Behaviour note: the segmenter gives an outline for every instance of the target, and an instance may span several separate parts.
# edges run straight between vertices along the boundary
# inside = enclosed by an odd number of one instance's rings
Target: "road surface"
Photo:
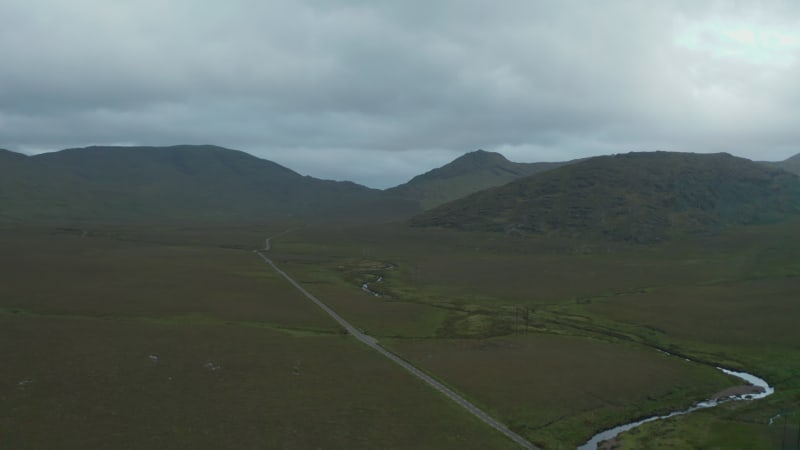
[[[452,390],[411,364],[381,346],[376,339],[361,332],[316,297],[307,291],[298,283],[281,269],[269,258],[263,252],[271,250],[270,238],[266,238],[264,249],[255,251],[261,258],[305,296],[327,313],[347,331],[352,336],[402,367],[410,373],[422,380],[449,398],[487,424],[505,435],[524,448],[531,450],[538,450],[540,449],[480,409]]]

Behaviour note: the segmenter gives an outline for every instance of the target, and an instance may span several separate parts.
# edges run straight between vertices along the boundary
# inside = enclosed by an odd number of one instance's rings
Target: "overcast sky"
[[[313,176],[357,181],[374,187],[389,187],[477,148],[498,151],[514,161],[556,161],[590,155],[649,150],[712,152],[724,151],[753,159],[782,160],[800,151],[800,1],[786,1],[499,1],[169,0],[0,0],[0,148],[32,153],[86,145],[164,145],[202,142],[244,150]]]

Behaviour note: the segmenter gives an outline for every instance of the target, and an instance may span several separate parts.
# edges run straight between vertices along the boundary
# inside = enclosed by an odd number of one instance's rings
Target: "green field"
[[[273,239],[272,259],[303,286],[382,344],[447,384],[515,430],[546,449],[573,448],[600,430],[638,418],[683,408],[738,383],[710,366],[718,363],[761,375],[777,388],[777,394],[761,401],[730,403],[716,409],[648,425],[621,437],[626,448],[705,448],[781,448],[771,417],[800,410],[800,327],[794,326],[800,310],[800,244],[792,239],[798,223],[731,230],[719,236],[654,246],[408,228],[401,225],[360,226],[283,224],[249,225],[6,229],[0,232],[2,281],[0,285],[0,348],[7,368],[0,375],[0,449],[65,448],[515,448],[512,443],[388,361],[356,342],[253,253],[265,237],[292,230]],[[709,364],[691,363],[656,352],[659,347]],[[360,290],[364,281],[383,296],[375,297]]]
[[[0,374],[0,449],[106,449],[377,448],[514,448],[513,444],[389,362],[341,332],[337,325],[264,265],[252,252],[203,244],[207,239],[184,238],[175,244],[153,244],[169,237],[163,230],[139,234],[143,241],[132,241],[129,233],[113,230],[81,237],[81,233],[46,230],[5,231],[2,235],[2,308],[0,312],[0,351],[4,367]]]
[[[800,308],[796,295],[800,290],[800,244],[793,238],[797,222],[780,225],[735,228],[719,235],[655,246],[643,246],[558,238],[522,238],[502,235],[411,229],[392,225],[359,229],[299,229],[279,239],[275,249],[288,271],[306,280],[312,291],[323,293],[355,322],[400,353],[446,381],[503,418],[534,441],[550,448],[578,443],[599,429],[658,412],[666,412],[712,395],[724,383],[736,384],[736,380],[724,380],[706,364],[692,364],[694,373],[671,370],[660,387],[649,370],[661,362],[651,349],[661,348],[714,365],[743,369],[766,378],[779,392],[758,402],[728,404],[709,412],[701,429],[713,436],[731,428],[750,430],[735,433],[744,445],[775,433],[766,423],[779,412],[796,410],[800,404],[800,328],[795,327]],[[583,345],[573,366],[547,363],[560,354],[559,347],[571,348],[577,338]],[[376,273],[386,279],[373,287],[387,296],[377,299],[357,291],[360,282],[373,280]],[[589,364],[601,343],[624,373],[602,364]],[[559,381],[561,390],[528,388],[524,381],[544,377]],[[409,315],[392,313],[402,308],[417,311],[430,310],[425,323]],[[588,385],[590,393],[618,401],[612,406],[586,395]],[[691,428],[694,418],[687,416],[672,420]],[[691,444],[694,433],[687,434],[686,448],[701,446],[703,439]],[[562,399],[561,408],[553,408],[546,397]],[[532,342],[548,338],[547,351]],[[520,308],[528,308],[528,321],[521,319]],[[617,389],[625,389],[627,396],[619,396]],[[393,270],[380,270],[391,263]]]

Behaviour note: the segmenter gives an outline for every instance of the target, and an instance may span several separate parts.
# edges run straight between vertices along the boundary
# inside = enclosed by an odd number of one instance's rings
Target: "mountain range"
[[[513,163],[498,153],[480,150],[468,153],[446,165],[417,176],[402,185],[382,191],[349,182],[324,180],[302,175],[281,165],[238,151],[208,145],[165,147],[87,147],[29,156],[0,149],[0,222],[65,222],[254,221],[288,217],[308,219],[320,218],[365,221],[410,219],[415,226],[439,226],[460,229],[601,236],[607,238],[649,242],[667,239],[674,231],[706,232],[732,224],[779,220],[798,211],[798,177],[778,169],[798,170],[800,155],[779,163],[758,163],[724,154],[708,155],[659,152],[608,156],[565,162],[543,163]]]
[[[383,191],[348,182],[324,180],[301,175],[283,166],[242,152],[209,145],[183,145],[167,147],[87,147],[29,156],[0,149],[0,220],[25,221],[80,221],[87,220],[114,221],[205,220],[219,221],[272,219],[282,217],[332,217],[380,220],[403,218],[434,206],[486,188],[501,185],[518,178],[557,167],[566,163],[513,163],[498,153],[480,150],[468,153],[450,163],[419,176],[400,186]]]
[[[192,220],[226,221],[334,214],[367,204],[383,195],[380,191],[349,182],[323,180],[301,175],[281,165],[238,151],[212,146],[176,146],[172,147],[94,147],[71,149],[28,157],[6,151],[0,154],[0,218],[8,220],[91,220],[114,221]]]
[[[773,222],[800,214],[800,177],[789,172],[726,154],[706,154],[651,152],[596,157],[530,177],[526,177],[503,186],[482,191],[422,213],[411,220],[412,225],[445,227],[466,230],[493,231],[586,236],[637,242],[654,242],[666,240],[677,234],[714,232],[730,225]]]

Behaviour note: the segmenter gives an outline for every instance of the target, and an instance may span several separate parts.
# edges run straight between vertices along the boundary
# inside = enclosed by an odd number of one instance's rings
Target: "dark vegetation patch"
[[[597,157],[513,182],[505,186],[483,191],[418,215],[410,222],[416,226],[434,226],[468,230],[514,233],[558,234],[644,243],[664,241],[677,236],[714,234],[731,225],[774,223],[800,214],[800,181],[796,175],[726,154],[707,155],[663,152],[635,153]]]

